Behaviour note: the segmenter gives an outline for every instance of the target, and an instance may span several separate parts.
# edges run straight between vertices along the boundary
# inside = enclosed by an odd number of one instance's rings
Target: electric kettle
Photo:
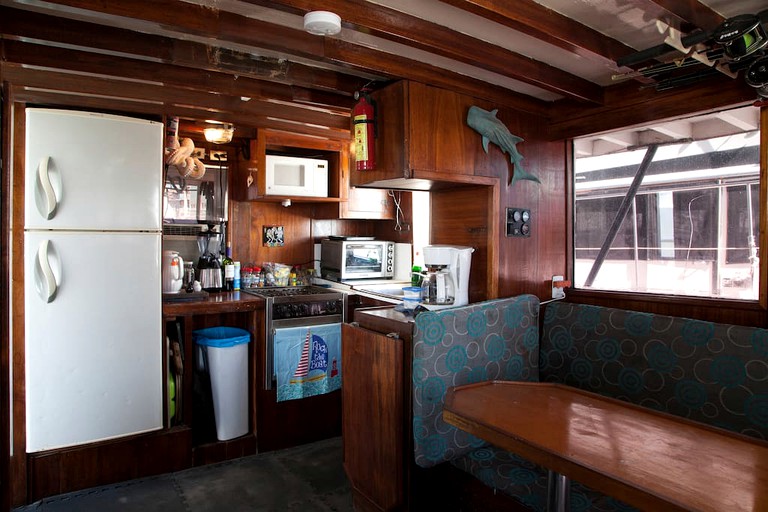
[[[183,286],[184,262],[177,251],[167,250],[163,251],[162,270],[162,293],[178,293]]]

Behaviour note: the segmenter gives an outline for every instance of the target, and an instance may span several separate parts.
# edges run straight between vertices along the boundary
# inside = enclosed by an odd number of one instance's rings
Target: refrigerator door
[[[158,429],[162,428],[162,354],[160,268],[161,235],[150,233],[117,233],[47,232],[27,231],[25,235],[25,331],[27,452],[33,452],[75,445]]]
[[[28,108],[26,112],[25,227],[31,229],[160,230],[163,157],[163,127],[161,123],[112,115],[61,110]]]

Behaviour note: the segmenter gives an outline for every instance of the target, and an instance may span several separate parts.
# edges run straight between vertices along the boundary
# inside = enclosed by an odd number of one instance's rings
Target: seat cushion
[[[562,302],[548,304],[544,310],[540,357],[540,380],[569,385],[762,439],[768,438],[768,330],[757,328],[700,321],[684,318]]]
[[[420,313],[416,318],[414,331],[412,365],[414,454],[416,463],[423,467],[430,467],[483,446],[484,442],[442,421],[442,413],[446,392],[449,387],[496,379],[505,380],[538,381],[538,323],[539,301],[534,295],[522,295],[517,297],[484,302],[462,307]]]

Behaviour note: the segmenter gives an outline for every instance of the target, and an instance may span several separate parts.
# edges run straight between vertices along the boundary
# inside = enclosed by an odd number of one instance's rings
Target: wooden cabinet
[[[280,131],[265,129],[258,129],[256,138],[251,140],[247,159],[243,158],[239,160],[231,182],[231,197],[238,201],[263,201],[280,202],[290,198],[292,202],[337,203],[347,200],[349,165],[349,141],[306,136]],[[266,194],[266,176],[265,169],[267,152],[325,159],[329,162],[329,178],[328,197],[295,197],[271,195]]]
[[[382,189],[351,187],[348,194],[348,200],[339,204],[339,219],[361,219],[384,220],[391,220],[395,218],[395,205],[392,197],[389,196],[388,190]]]
[[[377,108],[376,170],[356,172],[351,175],[350,185],[417,190],[430,190],[462,183],[493,184],[498,171],[507,169],[507,159],[498,151],[484,152],[479,134],[466,125],[466,118],[469,107],[475,105],[488,110],[494,109],[491,104],[471,97],[439,89],[415,82],[401,81],[373,93]]]
[[[344,385],[342,389],[342,428],[344,440],[344,467],[353,489],[354,510],[363,511],[402,509],[405,501],[404,456],[406,452],[408,428],[405,420],[404,397],[403,352],[406,341],[344,323],[342,330],[342,366],[344,373]]]

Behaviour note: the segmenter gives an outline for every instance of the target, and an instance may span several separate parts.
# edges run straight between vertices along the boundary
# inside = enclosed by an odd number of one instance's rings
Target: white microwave
[[[328,161],[321,159],[274,155],[267,154],[266,159],[266,195],[293,196],[328,197],[328,182],[329,176]]]

